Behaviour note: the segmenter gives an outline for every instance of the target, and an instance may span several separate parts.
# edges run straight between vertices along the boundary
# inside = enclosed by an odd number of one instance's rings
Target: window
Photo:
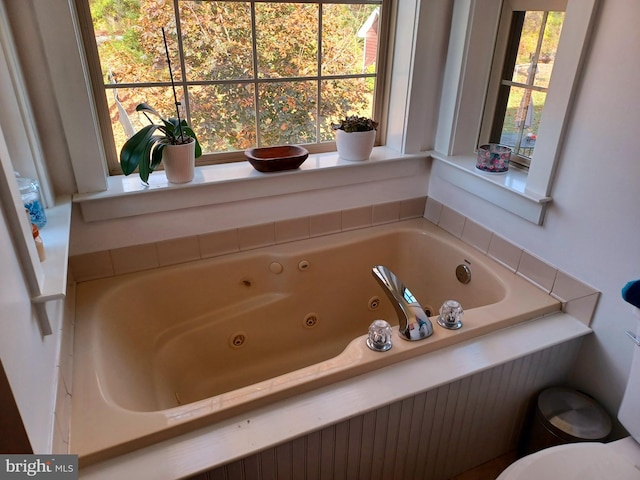
[[[153,0],[79,0],[79,9],[84,16],[84,36],[90,62],[101,123],[112,127],[103,136],[111,173],[120,173],[117,156],[125,139],[148,122],[134,110],[138,103],[147,102],[166,116],[176,116],[176,100],[182,118],[186,118],[198,135],[204,153],[200,163],[219,163],[244,159],[241,153],[246,148],[284,144],[306,144],[311,152],[333,150],[331,124],[347,113],[375,117],[380,99],[376,97],[384,55],[383,0],[337,0],[330,2],[239,1]],[[165,28],[170,64],[166,59],[161,27]],[[173,97],[169,66],[177,89],[177,99]]]
[[[428,192],[435,198],[445,198],[453,193],[444,184],[452,185],[536,224],[542,224],[547,207],[550,203],[554,176],[561,155],[564,136],[570,119],[571,109],[588,47],[598,0],[487,0],[483,2],[468,2],[464,0],[454,0],[454,5],[434,149],[430,153],[435,162]],[[566,11],[554,59],[553,74],[546,93],[545,105],[540,118],[535,145],[528,171],[513,168],[503,175],[486,174],[475,168],[478,141],[488,142],[493,121],[486,122],[485,115],[494,115],[486,105],[497,105],[497,97],[503,68],[491,68],[494,59],[507,57],[508,30],[498,28],[515,11],[541,11]]]
[[[512,162],[528,168],[536,145],[542,113],[555,60],[564,18],[564,11],[523,10],[525,1],[515,5],[510,2],[504,2],[510,7],[505,8],[499,26],[499,41],[506,37],[506,47],[503,55],[498,47],[491,69],[495,72],[488,96],[480,142],[499,143],[513,148]]]

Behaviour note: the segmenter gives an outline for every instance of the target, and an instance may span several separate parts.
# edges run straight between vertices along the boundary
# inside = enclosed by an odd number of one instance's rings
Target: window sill
[[[33,302],[40,303],[62,298],[66,295],[71,213],[71,202],[68,196],[56,198],[56,206],[46,209],[47,225],[39,231],[45,248],[45,260],[41,263],[44,274],[44,281],[40,294],[32,299]]]
[[[475,155],[461,156],[448,156],[431,150],[428,155],[435,160],[432,173],[442,179],[464,190],[538,225],[542,224],[546,207],[551,200],[551,197],[538,195],[527,190],[527,172],[513,168],[504,174],[496,174],[484,173],[475,168],[476,160]]]
[[[55,206],[46,209],[47,223],[40,231],[40,235],[43,241],[46,257],[34,271],[39,271],[38,289],[31,298],[42,336],[52,335],[53,331],[52,326],[52,318],[46,306],[48,302],[65,298],[67,290],[67,280],[71,219],[71,200],[69,196],[57,197]]]
[[[130,176],[112,176],[108,178],[108,190],[101,192],[74,195],[73,202],[80,205],[85,222],[98,221],[131,216],[246,200],[376,181],[413,176],[423,169],[427,154],[402,154],[387,147],[376,147],[367,162],[350,162],[338,158],[337,153],[311,154],[299,169],[272,173],[262,173],[257,171],[247,162],[197,167],[194,180],[185,184],[170,184],[163,171],[154,172],[149,179],[149,186],[144,186],[136,173]]]

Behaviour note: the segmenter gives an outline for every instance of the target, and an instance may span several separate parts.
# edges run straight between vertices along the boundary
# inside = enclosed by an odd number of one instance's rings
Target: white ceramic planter
[[[191,139],[190,143],[178,145],[168,145],[164,148],[162,161],[168,181],[172,183],[185,183],[189,182],[194,178],[195,168],[195,140]]]
[[[338,156],[342,159],[352,161],[363,161],[369,159],[371,153],[374,146],[376,131],[374,130],[363,132],[346,132],[342,130],[335,130],[335,137]]]

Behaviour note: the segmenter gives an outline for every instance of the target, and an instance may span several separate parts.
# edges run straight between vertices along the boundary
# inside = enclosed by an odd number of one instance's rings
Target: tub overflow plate
[[[455,273],[458,280],[460,282],[464,284],[468,284],[471,280],[471,272],[469,266],[465,264],[461,264],[457,266]]]

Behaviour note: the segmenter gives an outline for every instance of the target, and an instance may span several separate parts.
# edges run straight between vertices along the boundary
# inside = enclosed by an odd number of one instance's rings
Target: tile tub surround
[[[139,271],[229,254],[249,249],[321,236],[424,216],[428,220],[485,254],[534,284],[562,302],[563,310],[589,326],[600,295],[596,289],[565,273],[453,210],[430,198],[419,197],[411,199],[291,219],[235,229],[208,233],[147,244],[77,255],[70,258],[70,270],[75,282],[79,282]]]
[[[76,340],[71,450],[79,454],[83,465],[119,455],[275,401],[340,381],[520,323],[560,311],[560,302],[423,218],[419,218],[263,248],[166,268],[80,283],[77,294]],[[368,310],[369,298],[383,295],[371,274],[371,266],[378,262],[391,265],[422,301],[439,305],[448,298],[458,298],[466,307],[463,330],[451,331],[436,327],[433,336],[421,342],[394,341],[394,347],[383,355],[369,350],[363,341],[368,326],[376,317],[398,322],[391,303],[384,300],[376,311]],[[477,281],[465,286],[455,279],[455,267],[467,260]],[[315,312],[320,320],[316,329],[303,328],[307,312]],[[138,291],[153,291],[157,301],[140,306]],[[229,346],[239,329],[247,343],[239,350]],[[282,265],[284,273],[265,268],[276,262]],[[311,269],[298,269],[301,260],[308,260]],[[229,364],[229,368],[211,370],[210,365]],[[362,217],[360,210],[349,220]],[[343,271],[345,263],[354,267]],[[264,320],[279,318],[277,323]]]
[[[561,302],[563,310],[589,327],[600,295],[599,291],[548,263],[460,214],[435,200],[428,197],[425,208],[425,218],[482,252],[533,284]]]
[[[76,282],[86,281],[192,261],[273,245],[363,228],[415,218],[423,217],[426,197],[419,197],[410,199],[302,217],[180,238],[153,243],[70,256],[70,270]]]

